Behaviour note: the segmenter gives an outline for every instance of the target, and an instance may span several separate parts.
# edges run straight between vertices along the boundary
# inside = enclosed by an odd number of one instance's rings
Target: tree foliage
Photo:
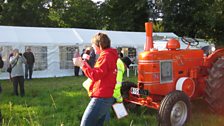
[[[214,43],[215,41],[217,45],[224,45],[224,1],[222,0],[214,0],[214,2],[215,3],[211,4],[208,14],[208,23],[209,29],[207,29],[207,33],[209,37],[209,38],[213,39]]]
[[[96,28],[96,21],[98,21],[94,18],[97,17],[97,6],[90,0],[35,0],[18,0],[8,1],[8,3],[4,3],[3,0],[2,0],[0,5],[1,9],[0,16],[0,24],[4,25],[23,26],[35,26],[56,27],[75,27],[92,28]]]
[[[164,15],[163,19],[163,23],[165,30],[166,31],[170,31],[174,32],[180,36],[185,36],[209,39],[219,43],[222,41],[224,42],[223,31],[224,25],[224,19],[223,14],[224,6],[223,4],[224,2],[221,0],[172,0],[166,0],[168,1],[163,1],[163,5],[162,8]]]
[[[42,26],[44,21],[45,21],[45,16],[47,12],[45,8],[44,10],[43,3],[41,3],[41,0],[31,0],[33,1],[25,0],[17,0],[9,1],[8,3],[4,3],[3,0],[1,2],[0,8],[1,6],[0,19],[0,23],[1,25],[26,26]]]
[[[105,0],[105,2],[96,4],[89,0],[0,0],[0,25],[24,26],[47,27],[71,27],[82,28],[105,29],[110,30],[133,31],[144,31],[144,23],[151,19],[154,23],[154,31],[164,31],[173,32],[180,36],[185,36],[209,39],[219,44],[224,44],[224,0]],[[161,15],[162,14],[162,19],[164,20],[158,22],[157,20]]]
[[[69,7],[64,10],[63,16],[63,20],[64,20],[66,24],[69,24],[69,27],[89,28],[97,28],[98,19],[97,6],[98,5],[94,4],[91,0],[71,0],[67,3]]]
[[[149,8],[147,0],[106,0],[102,5],[101,3],[100,9],[102,24],[102,28],[106,29],[115,30],[135,31],[144,31],[144,23],[148,21],[149,12]]]

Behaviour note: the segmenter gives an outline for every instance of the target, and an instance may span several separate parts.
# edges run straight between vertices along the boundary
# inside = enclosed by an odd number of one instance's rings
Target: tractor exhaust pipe
[[[144,46],[144,51],[150,51],[150,49],[154,48],[153,43],[153,39],[152,35],[153,29],[153,23],[151,22],[146,22],[145,24],[146,38],[146,42]]]

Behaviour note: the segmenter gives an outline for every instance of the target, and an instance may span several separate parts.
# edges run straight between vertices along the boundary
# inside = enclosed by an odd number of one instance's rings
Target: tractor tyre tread
[[[206,80],[207,84],[205,91],[205,100],[209,105],[212,110],[216,113],[219,114],[224,115],[224,109],[223,111],[224,105],[224,101],[223,97],[224,91],[224,58],[219,58],[213,65],[209,72],[209,75],[207,81]]]
[[[185,123],[189,120],[191,111],[191,106],[189,98],[186,94],[180,91],[176,91],[172,92],[165,96],[160,105],[158,116],[159,122],[159,126],[171,126],[170,115],[170,114],[172,110],[172,108],[176,102],[181,100],[185,102],[187,106],[188,111],[187,118],[185,122]]]

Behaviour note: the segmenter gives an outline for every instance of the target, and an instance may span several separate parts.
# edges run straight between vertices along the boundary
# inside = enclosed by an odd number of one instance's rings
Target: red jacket
[[[82,69],[87,77],[91,79],[92,81],[89,88],[89,94],[91,97],[104,98],[109,98],[113,96],[113,92],[115,87],[116,81],[117,68],[116,64],[118,57],[117,50],[112,48],[108,48],[108,49],[103,50],[100,54],[99,58],[98,58],[94,67],[95,68],[91,68],[85,61]]]

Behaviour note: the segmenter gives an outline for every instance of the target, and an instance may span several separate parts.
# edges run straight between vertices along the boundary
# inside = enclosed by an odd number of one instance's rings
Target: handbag
[[[10,73],[11,73],[12,69],[11,65],[9,65],[8,69],[7,67],[7,72]]]
[[[7,71],[9,73],[11,73],[13,66],[14,68],[18,61],[18,58],[15,63],[15,64],[12,65],[14,66],[10,65],[8,66]]]
[[[3,68],[4,64],[4,60],[3,62],[2,58],[0,54],[0,68]]]

